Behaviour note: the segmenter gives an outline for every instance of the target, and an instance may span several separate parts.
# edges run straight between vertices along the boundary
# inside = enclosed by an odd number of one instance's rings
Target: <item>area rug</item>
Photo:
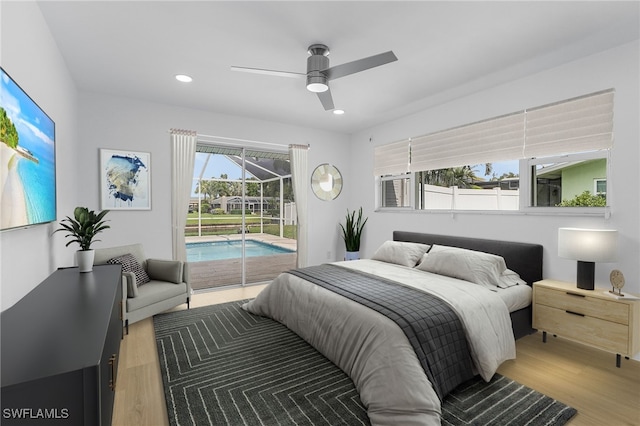
[[[303,340],[284,326],[270,319],[253,315],[241,309],[243,301],[239,301],[158,315],[154,317],[155,334],[170,425],[369,425],[369,420],[351,379],[336,366]],[[442,425],[563,425],[575,414],[576,410],[500,375],[496,375],[489,384],[476,378],[458,387],[443,403]]]

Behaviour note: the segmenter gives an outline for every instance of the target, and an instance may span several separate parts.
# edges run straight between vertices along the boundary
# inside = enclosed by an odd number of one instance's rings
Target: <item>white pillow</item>
[[[377,249],[372,258],[374,260],[406,266],[413,268],[427,251],[429,250],[430,246],[425,244],[407,242],[391,241],[386,241]]]
[[[468,281],[493,289],[499,285],[502,274],[507,269],[504,259],[500,256],[477,251],[445,246],[433,245],[429,253],[424,256],[417,268],[421,270],[448,276]]]
[[[507,268],[501,275],[499,280],[498,287],[502,288],[506,288],[517,285],[528,285],[524,280],[522,280],[518,273]]]

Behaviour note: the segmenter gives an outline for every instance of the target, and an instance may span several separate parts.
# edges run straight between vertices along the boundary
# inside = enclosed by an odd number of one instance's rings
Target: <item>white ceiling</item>
[[[349,133],[406,115],[433,105],[621,44],[638,39],[640,2],[604,2],[537,2],[351,1],[310,2],[182,1],[41,1],[40,7],[79,90],[103,93],[192,108]],[[329,45],[331,65],[337,65],[389,50],[396,54],[398,61],[330,82],[335,107],[346,110],[346,115],[337,116],[325,111],[316,96],[306,90],[304,80],[230,71],[231,65],[301,72],[306,72],[307,47],[315,42]],[[195,79],[191,84],[178,83],[173,76],[179,73],[190,74]]]

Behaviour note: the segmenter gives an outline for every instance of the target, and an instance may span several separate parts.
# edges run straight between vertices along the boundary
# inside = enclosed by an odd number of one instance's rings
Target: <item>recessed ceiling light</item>
[[[333,114],[338,115],[342,115],[346,112],[344,110],[338,109],[334,109],[333,112]]]
[[[187,75],[179,74],[175,76],[176,80],[177,80],[181,82],[186,82],[184,83],[192,82],[193,78]]]

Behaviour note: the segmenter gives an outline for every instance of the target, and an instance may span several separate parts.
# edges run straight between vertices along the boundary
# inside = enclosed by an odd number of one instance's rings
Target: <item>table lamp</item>
[[[558,256],[564,258],[577,260],[577,287],[581,289],[594,290],[595,262],[613,262],[617,260],[617,240],[618,234],[617,230],[595,229],[565,228],[558,228]]]

